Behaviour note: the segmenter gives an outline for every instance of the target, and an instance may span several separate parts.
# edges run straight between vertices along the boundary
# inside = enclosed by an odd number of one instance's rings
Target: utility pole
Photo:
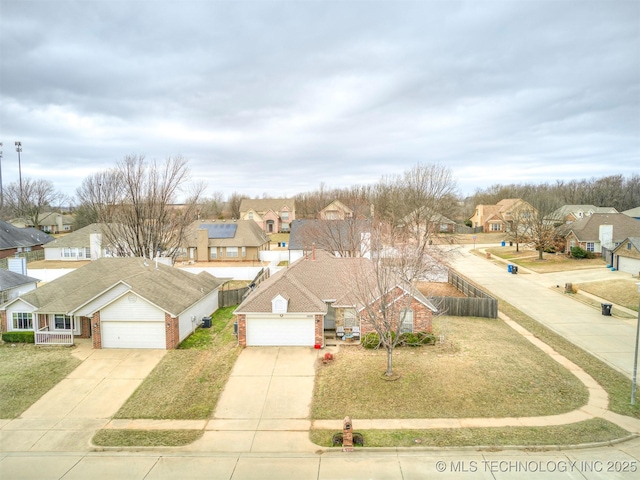
[[[23,189],[22,181],[21,166],[21,158],[22,146],[21,141],[16,141],[15,144],[16,150],[18,154],[19,170],[19,182],[20,196],[20,200],[22,203]]]

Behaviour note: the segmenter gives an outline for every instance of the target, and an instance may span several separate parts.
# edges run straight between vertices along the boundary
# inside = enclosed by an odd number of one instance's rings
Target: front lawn
[[[495,247],[486,249],[486,251],[496,256],[515,264],[534,271],[538,273],[548,273],[575,270],[599,268],[605,268],[605,263],[601,258],[587,259],[576,259],[563,254],[543,253],[543,260],[539,260],[539,253],[534,250],[526,248],[521,245],[519,252],[516,252],[516,247]]]
[[[72,348],[66,347],[37,347],[32,344],[2,344],[0,348],[0,418],[9,419],[16,418],[65,377],[82,362],[71,355]]]
[[[205,431],[201,430],[133,430],[103,429],[96,433],[92,440],[95,445],[100,446],[125,447],[147,447],[170,446],[182,446],[190,444],[201,437]]]
[[[354,418],[455,418],[528,416],[551,415],[568,412],[586,404],[588,397],[587,389],[578,379],[500,320],[476,318],[442,317],[434,319],[435,334],[446,333],[446,341],[442,345],[414,348],[406,347],[397,349],[394,354],[394,372],[400,375],[399,380],[389,381],[382,378],[386,363],[386,351],[365,350],[361,347],[343,348],[338,352],[334,361],[318,370],[312,408],[312,419],[339,419],[348,415]]]
[[[637,282],[633,279],[612,279],[602,281],[574,284],[578,291],[583,291],[597,296],[615,304],[620,305],[638,312],[638,297]]]
[[[410,447],[415,446],[422,447],[501,446],[519,445],[524,446],[573,445],[580,443],[606,442],[626,437],[629,433],[616,425],[600,418],[594,419],[567,425],[541,427],[475,428],[408,430],[358,430],[354,424],[355,432],[363,434],[365,447]],[[311,441],[318,445],[326,447],[332,446],[331,439],[335,431],[321,430],[312,430],[310,434]]]
[[[182,420],[207,419],[211,414],[226,383],[230,372],[240,351],[233,330],[232,312],[238,307],[234,306],[220,309],[212,317],[212,329],[199,329],[181,345],[179,349],[167,352],[163,359],[117,413],[115,418],[140,419],[173,419]]]

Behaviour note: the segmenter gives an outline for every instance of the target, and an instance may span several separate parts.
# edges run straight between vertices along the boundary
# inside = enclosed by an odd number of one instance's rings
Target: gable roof
[[[616,209],[612,207],[598,207],[594,205],[586,205],[564,205],[553,212],[549,216],[549,218],[563,218],[570,214],[581,212],[602,213],[617,213]]]
[[[185,236],[187,247],[197,247],[198,230],[207,230],[208,242],[208,246],[255,247],[259,247],[270,241],[268,236],[255,221],[251,220],[218,221],[214,220],[198,220],[190,225]]]
[[[35,278],[24,275],[14,272],[8,270],[0,269],[0,291],[5,291],[23,285],[34,283],[38,283],[40,280]]]
[[[613,225],[613,242],[619,242],[628,237],[640,236],[640,222],[629,216],[619,213],[606,214],[600,213],[595,213],[568,225],[562,230],[565,236],[572,232],[580,242],[590,241],[599,242],[600,228],[601,225]]]
[[[42,212],[38,217],[38,224],[41,226],[53,226],[58,225],[58,220],[61,220],[62,225],[70,225],[74,223],[74,217],[70,215],[67,215],[55,212]]]
[[[631,243],[632,247],[636,249],[636,251],[640,252],[640,236],[635,237],[629,237],[623,240],[613,251],[614,253],[619,254],[627,250],[628,243]]]
[[[54,239],[43,248],[89,247],[90,245],[90,235],[96,233],[101,235],[104,227],[104,224],[94,223]]]
[[[240,206],[240,212],[245,212],[252,210],[262,215],[270,210],[277,214],[286,207],[287,211],[292,211],[295,205],[294,199],[282,198],[251,199],[246,198],[242,198]]]
[[[316,250],[312,253],[298,260],[289,267],[278,272],[263,282],[240,304],[235,313],[271,312],[272,306],[271,301],[279,294],[290,298],[288,312],[309,313],[326,313],[327,309],[326,303],[331,303],[337,307],[355,307],[356,303],[350,294],[353,288],[351,273],[356,272],[366,275],[372,265],[370,260],[360,257],[336,257],[321,250]],[[435,307],[431,303],[422,293],[417,292],[412,296],[435,311]]]
[[[62,313],[69,314],[117,284],[124,282],[136,294],[175,317],[223,284],[227,279],[219,279],[205,272],[195,275],[180,269],[161,264],[139,258],[127,258],[102,258],[94,261],[38,288],[19,297],[22,300],[34,306],[39,313]]]
[[[640,206],[627,210],[623,211],[622,213],[628,216],[636,218],[640,218]]]
[[[370,222],[367,220],[360,220],[351,218],[342,220],[295,220],[291,222],[289,242],[288,246],[289,250],[310,250],[315,242],[317,248],[322,249],[328,248],[331,244],[335,244],[334,247],[339,244],[347,250],[359,250],[361,241],[360,234],[370,229]],[[330,239],[324,238],[326,236],[332,237]]]
[[[5,221],[0,220],[0,250],[12,249],[19,247],[31,247],[45,244],[52,241],[54,238],[39,230],[34,228],[18,228]]]

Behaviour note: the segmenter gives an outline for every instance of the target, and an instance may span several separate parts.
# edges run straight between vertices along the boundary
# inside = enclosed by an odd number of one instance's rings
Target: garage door
[[[632,258],[618,256],[618,270],[636,275],[640,272],[640,260]]]
[[[101,332],[102,348],[147,348],[166,349],[166,338],[164,322],[151,322],[103,321],[101,324]]]
[[[247,345],[250,346],[314,346],[315,342],[315,323],[313,318],[288,318],[271,319],[249,318],[246,325]]]

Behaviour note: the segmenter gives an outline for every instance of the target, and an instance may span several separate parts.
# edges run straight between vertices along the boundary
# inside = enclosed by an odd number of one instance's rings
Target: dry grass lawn
[[[15,418],[21,414],[44,394],[64,378],[80,364],[80,360],[71,355],[72,348],[66,347],[37,347],[32,344],[5,344],[0,346],[0,418],[9,419]]]
[[[492,247],[485,250],[496,256],[509,261],[515,264],[532,270],[538,273],[548,273],[575,270],[599,268],[605,268],[605,263],[601,258],[587,259],[577,259],[569,257],[563,254],[557,254],[543,253],[543,260],[538,259],[539,255],[537,251],[526,248],[521,245],[519,252],[516,252],[516,247]]]
[[[500,320],[473,318],[445,317],[433,320],[436,334],[446,333],[446,342],[438,346],[397,349],[394,354],[394,372],[401,376],[397,381],[383,380],[387,354],[383,351],[366,350],[361,347],[341,349],[332,363],[318,369],[312,408],[312,419],[336,419],[349,415],[356,418],[451,418],[528,416],[551,415],[571,411],[585,404],[588,399],[588,391],[575,377],[535,347]]]
[[[583,291],[597,296],[615,304],[620,305],[633,310],[638,311],[639,301],[637,282],[633,279],[615,279],[602,281],[583,283],[574,285],[578,290],[578,292]]]

